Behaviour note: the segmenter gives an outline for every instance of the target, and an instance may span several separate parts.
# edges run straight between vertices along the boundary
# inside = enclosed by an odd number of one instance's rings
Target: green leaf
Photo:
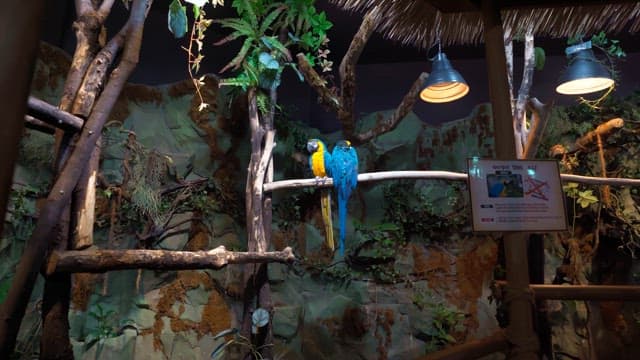
[[[546,55],[544,49],[540,47],[535,47],[534,50],[535,62],[535,66],[536,70],[541,71],[544,67],[546,59]]]
[[[237,55],[226,65],[220,70],[221,74],[230,68],[237,69],[241,64],[245,58],[250,49],[253,42],[252,39],[248,38],[244,41],[243,45]]]
[[[273,58],[274,57],[270,54],[266,52],[262,52],[259,56],[259,61],[268,69],[279,69],[280,66],[277,60]]]
[[[260,26],[258,32],[260,34],[265,34],[266,32],[277,18],[280,14],[285,8],[284,6],[280,6],[278,7],[277,7],[270,13],[265,17]]]
[[[267,48],[275,50],[282,55],[283,55],[286,61],[291,61],[292,57],[290,52],[285,45],[280,42],[275,36],[262,36],[260,39]]]
[[[188,22],[186,12],[186,7],[182,5],[179,0],[173,0],[169,7],[168,18],[168,25],[169,31],[173,34],[175,38],[182,38],[186,33],[188,28],[187,25]]]

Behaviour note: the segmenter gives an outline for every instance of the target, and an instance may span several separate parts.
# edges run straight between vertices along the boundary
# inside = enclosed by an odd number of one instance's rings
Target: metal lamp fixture
[[[463,97],[469,92],[469,87],[459,72],[454,69],[444,53],[439,50],[437,54],[433,59],[432,71],[426,80],[420,93],[420,97],[424,102],[439,103],[443,103],[453,101]]]
[[[601,63],[597,60],[593,52],[591,41],[589,41],[566,48],[565,52],[570,58],[570,64],[560,79],[560,84],[556,87],[556,91],[561,94],[570,95],[575,95],[586,94],[606,89],[610,87],[614,84],[610,71]]]

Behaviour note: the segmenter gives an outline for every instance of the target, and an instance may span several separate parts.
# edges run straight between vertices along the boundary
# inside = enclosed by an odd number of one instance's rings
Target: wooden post
[[[509,353],[508,358],[513,359],[537,359],[539,348],[538,340],[532,326],[532,296],[529,290],[529,284],[526,233],[505,233],[504,240],[506,263],[506,277],[508,285],[506,291],[506,299],[508,306],[509,324],[507,328],[507,338],[512,346]],[[516,159],[516,152],[507,71],[502,24],[499,7],[496,0],[482,0],[482,7],[486,56],[489,84],[489,89],[493,115],[496,158],[505,160]]]
[[[18,145],[22,135],[24,118],[26,110],[26,102],[30,89],[31,80],[36,57],[43,11],[45,2],[41,0],[26,0],[18,6],[12,2],[0,2],[0,35],[0,54],[4,54],[0,58],[0,98],[3,102],[2,117],[2,131],[0,131],[0,151],[2,155],[0,159],[0,233],[2,233],[7,203],[11,188],[14,166],[18,151]]]

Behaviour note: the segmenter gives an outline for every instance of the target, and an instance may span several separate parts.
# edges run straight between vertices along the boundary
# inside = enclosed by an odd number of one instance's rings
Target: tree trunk
[[[36,57],[45,1],[41,0],[28,0],[21,2],[18,7],[14,2],[3,1],[0,5],[0,52],[4,56],[0,56],[0,98],[3,102],[2,116],[3,120],[3,128],[0,132],[0,150],[2,154],[0,158],[0,221],[0,234],[2,232],[7,204],[12,185],[14,167],[18,152],[18,145],[22,136],[24,118],[31,80]]]

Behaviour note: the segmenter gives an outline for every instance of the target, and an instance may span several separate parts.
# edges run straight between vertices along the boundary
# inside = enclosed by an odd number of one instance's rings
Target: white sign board
[[[563,194],[557,161],[533,160],[485,160],[477,158],[468,158],[468,179],[471,201],[473,231],[562,231],[567,229],[567,222]]]

